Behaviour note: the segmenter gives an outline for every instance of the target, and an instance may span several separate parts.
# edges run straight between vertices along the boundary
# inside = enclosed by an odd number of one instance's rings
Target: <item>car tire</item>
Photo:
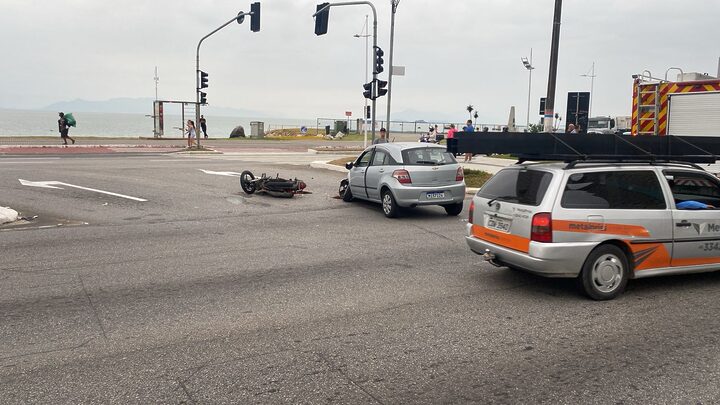
[[[628,260],[624,251],[618,247],[613,245],[601,245],[593,250],[588,256],[578,277],[578,285],[586,295],[595,300],[608,300],[613,299],[620,295],[624,290],[628,281],[630,269]]]
[[[341,181],[338,192],[343,201],[348,202],[349,202],[353,201],[353,197],[352,193],[350,189],[349,182],[347,179],[345,179]]]
[[[381,196],[381,200],[383,211],[386,217],[391,218],[396,218],[399,212],[399,208],[392,193],[387,189],[383,189]]]
[[[447,205],[443,206],[448,216],[457,216],[462,212],[463,208],[463,202],[455,204]]]
[[[252,180],[256,179],[252,173],[252,172],[246,170],[241,173],[240,180],[240,185],[244,192],[248,194],[252,194],[256,191],[256,187]]]

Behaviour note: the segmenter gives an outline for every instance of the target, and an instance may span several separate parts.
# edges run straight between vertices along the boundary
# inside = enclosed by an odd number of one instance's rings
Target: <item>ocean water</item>
[[[77,126],[70,129],[70,135],[106,137],[153,137],[153,118],[142,114],[106,113],[72,112],[77,121]],[[15,136],[59,136],[57,124],[58,114],[53,111],[40,111],[0,109],[0,137]],[[318,124],[316,119],[300,119],[232,117],[205,115],[207,122],[209,136],[216,137],[228,137],[231,131],[239,125],[243,126],[248,135],[250,131],[250,121],[256,121],[264,122],[265,131],[281,128],[298,128],[302,126],[314,127]],[[175,114],[166,114],[164,118],[165,130],[164,137],[180,137],[183,125],[182,117],[179,112]],[[194,119],[194,113],[192,117],[185,116],[185,119]]]

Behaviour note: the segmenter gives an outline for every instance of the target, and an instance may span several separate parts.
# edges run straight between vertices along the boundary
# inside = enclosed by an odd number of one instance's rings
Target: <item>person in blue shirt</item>
[[[475,132],[475,129],[472,123],[472,120],[467,120],[466,124],[463,128],[463,131],[466,132]]]

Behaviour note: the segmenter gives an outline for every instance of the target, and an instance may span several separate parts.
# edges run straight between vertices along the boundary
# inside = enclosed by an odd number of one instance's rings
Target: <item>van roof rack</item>
[[[610,163],[671,163],[675,164],[688,163],[714,163],[720,159],[720,136],[637,136],[610,134],[555,134],[551,133],[485,132],[472,133],[458,132],[453,139],[448,139],[448,151],[452,153],[507,154],[517,157],[522,162],[530,160],[537,161],[559,161],[577,164],[583,162]]]

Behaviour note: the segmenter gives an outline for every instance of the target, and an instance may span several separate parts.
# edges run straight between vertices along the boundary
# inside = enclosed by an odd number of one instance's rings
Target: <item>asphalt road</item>
[[[311,403],[391,404],[430,403],[711,403],[720,402],[719,294],[720,273],[632,281],[623,297],[610,302],[593,302],[577,294],[572,281],[546,279],[482,264],[462,240],[466,214],[448,218],[440,208],[417,209],[396,220],[385,219],[377,205],[334,199],[341,173],[310,169],[299,159],[295,165],[265,164],[247,156],[203,157],[152,154],[140,156],[22,157],[0,159],[0,203],[39,218],[24,224],[0,228],[0,403]],[[200,169],[217,172],[246,170],[300,177],[313,193],[286,200],[241,193],[237,178],[203,173]],[[148,200],[143,202],[63,185],[58,189],[23,186],[17,179],[60,182]]]

